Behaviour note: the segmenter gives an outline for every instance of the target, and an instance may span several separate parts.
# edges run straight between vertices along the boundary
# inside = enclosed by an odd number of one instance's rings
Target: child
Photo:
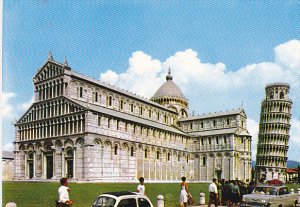
[[[141,177],[139,179],[140,185],[138,185],[137,190],[138,193],[145,195],[145,192],[144,179],[145,178]]]

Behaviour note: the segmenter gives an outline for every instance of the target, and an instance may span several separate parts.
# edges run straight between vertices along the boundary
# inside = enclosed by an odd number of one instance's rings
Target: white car
[[[120,192],[114,192],[104,193],[98,196],[92,206],[93,207],[153,207],[152,203],[148,197],[142,194],[137,193],[133,192],[124,191]]]
[[[255,206],[276,207],[287,207],[296,206],[296,204],[298,204],[297,196],[299,195],[295,194],[297,193],[291,194],[286,186],[260,185],[262,186],[257,186],[254,190],[252,194],[248,194],[243,196],[243,201],[241,205],[241,206],[246,207]]]

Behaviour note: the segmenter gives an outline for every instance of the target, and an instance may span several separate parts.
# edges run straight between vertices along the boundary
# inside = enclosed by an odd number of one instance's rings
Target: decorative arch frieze
[[[77,138],[75,143],[76,143],[77,146],[81,146],[84,145],[85,141],[82,137],[78,137],[80,138]]]
[[[96,138],[93,140],[93,144],[96,144],[101,146],[102,145],[103,145],[101,138]]]
[[[23,144],[22,143],[19,147],[20,152],[21,151],[25,151],[25,145]]]
[[[121,143],[123,144],[121,145],[123,149],[129,150],[129,146],[127,142],[123,142],[125,143]]]
[[[64,145],[66,147],[70,146],[74,147],[74,142],[70,139],[69,138],[65,140]]]
[[[112,146],[112,142],[108,139],[106,140],[105,140],[104,144],[107,146]]]
[[[55,146],[58,147],[62,147],[63,145],[62,141],[60,140],[56,140],[55,142]]]

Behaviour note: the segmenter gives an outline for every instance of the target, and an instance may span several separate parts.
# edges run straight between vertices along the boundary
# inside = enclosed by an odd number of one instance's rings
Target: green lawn
[[[55,201],[57,198],[57,190],[59,186],[59,183],[25,182],[3,182],[3,195],[2,197],[3,207],[7,202],[12,201],[16,203],[18,207],[51,207],[55,206]],[[138,184],[126,183],[127,184],[111,183],[69,183],[69,187],[71,188],[70,197],[74,202],[74,207],[90,207],[92,203],[98,195],[105,192],[120,191],[135,191]],[[165,207],[172,207],[179,206],[179,202],[180,183],[162,183],[150,184],[146,183],[146,194],[151,200],[154,206],[156,206],[156,197],[159,195],[163,195],[165,199]],[[207,195],[208,184],[190,183],[189,186],[190,191],[194,198],[194,200],[198,202],[199,198],[199,193],[203,192]]]
[[[59,186],[59,183],[25,182],[4,182],[2,186],[3,192],[2,198],[3,206],[10,201],[16,202],[18,207],[51,207],[56,206],[54,202],[57,198],[57,190]],[[111,183],[69,183],[69,187],[71,188],[70,197],[75,202],[73,206],[76,207],[90,207],[92,203],[98,195],[105,192],[120,191],[135,191],[138,184],[126,183],[127,184]],[[159,195],[163,195],[165,199],[165,207],[174,207],[178,206],[180,183],[162,183],[150,184],[146,183],[146,194],[151,200],[155,207],[156,205],[156,197]],[[189,183],[189,189],[195,200],[198,204],[199,198],[199,193],[204,192],[206,196],[206,203],[208,200],[208,195],[207,190],[209,184],[199,183]],[[300,188],[300,185],[294,184],[289,184],[288,187],[295,189],[296,193],[298,188]]]

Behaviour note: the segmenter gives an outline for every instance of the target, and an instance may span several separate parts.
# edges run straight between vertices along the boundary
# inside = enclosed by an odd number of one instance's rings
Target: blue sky
[[[190,103],[190,112],[201,113],[229,110],[243,106],[248,116],[248,127],[253,137],[253,150],[256,150],[257,127],[259,122],[260,104],[264,96],[264,88],[267,83],[279,81],[288,82],[291,86],[290,97],[294,103],[289,158],[299,161],[300,125],[300,88],[300,1],[162,1],[72,1],[10,1],[4,0],[3,5],[3,93],[1,97],[1,107],[3,118],[3,149],[12,149],[11,144],[14,138],[14,120],[18,119],[32,103],[33,92],[32,79],[36,71],[46,60],[48,51],[52,51],[55,60],[63,63],[65,55],[71,67],[78,72],[113,84],[149,98],[163,82],[168,66],[172,68],[174,80],[184,92]]]

